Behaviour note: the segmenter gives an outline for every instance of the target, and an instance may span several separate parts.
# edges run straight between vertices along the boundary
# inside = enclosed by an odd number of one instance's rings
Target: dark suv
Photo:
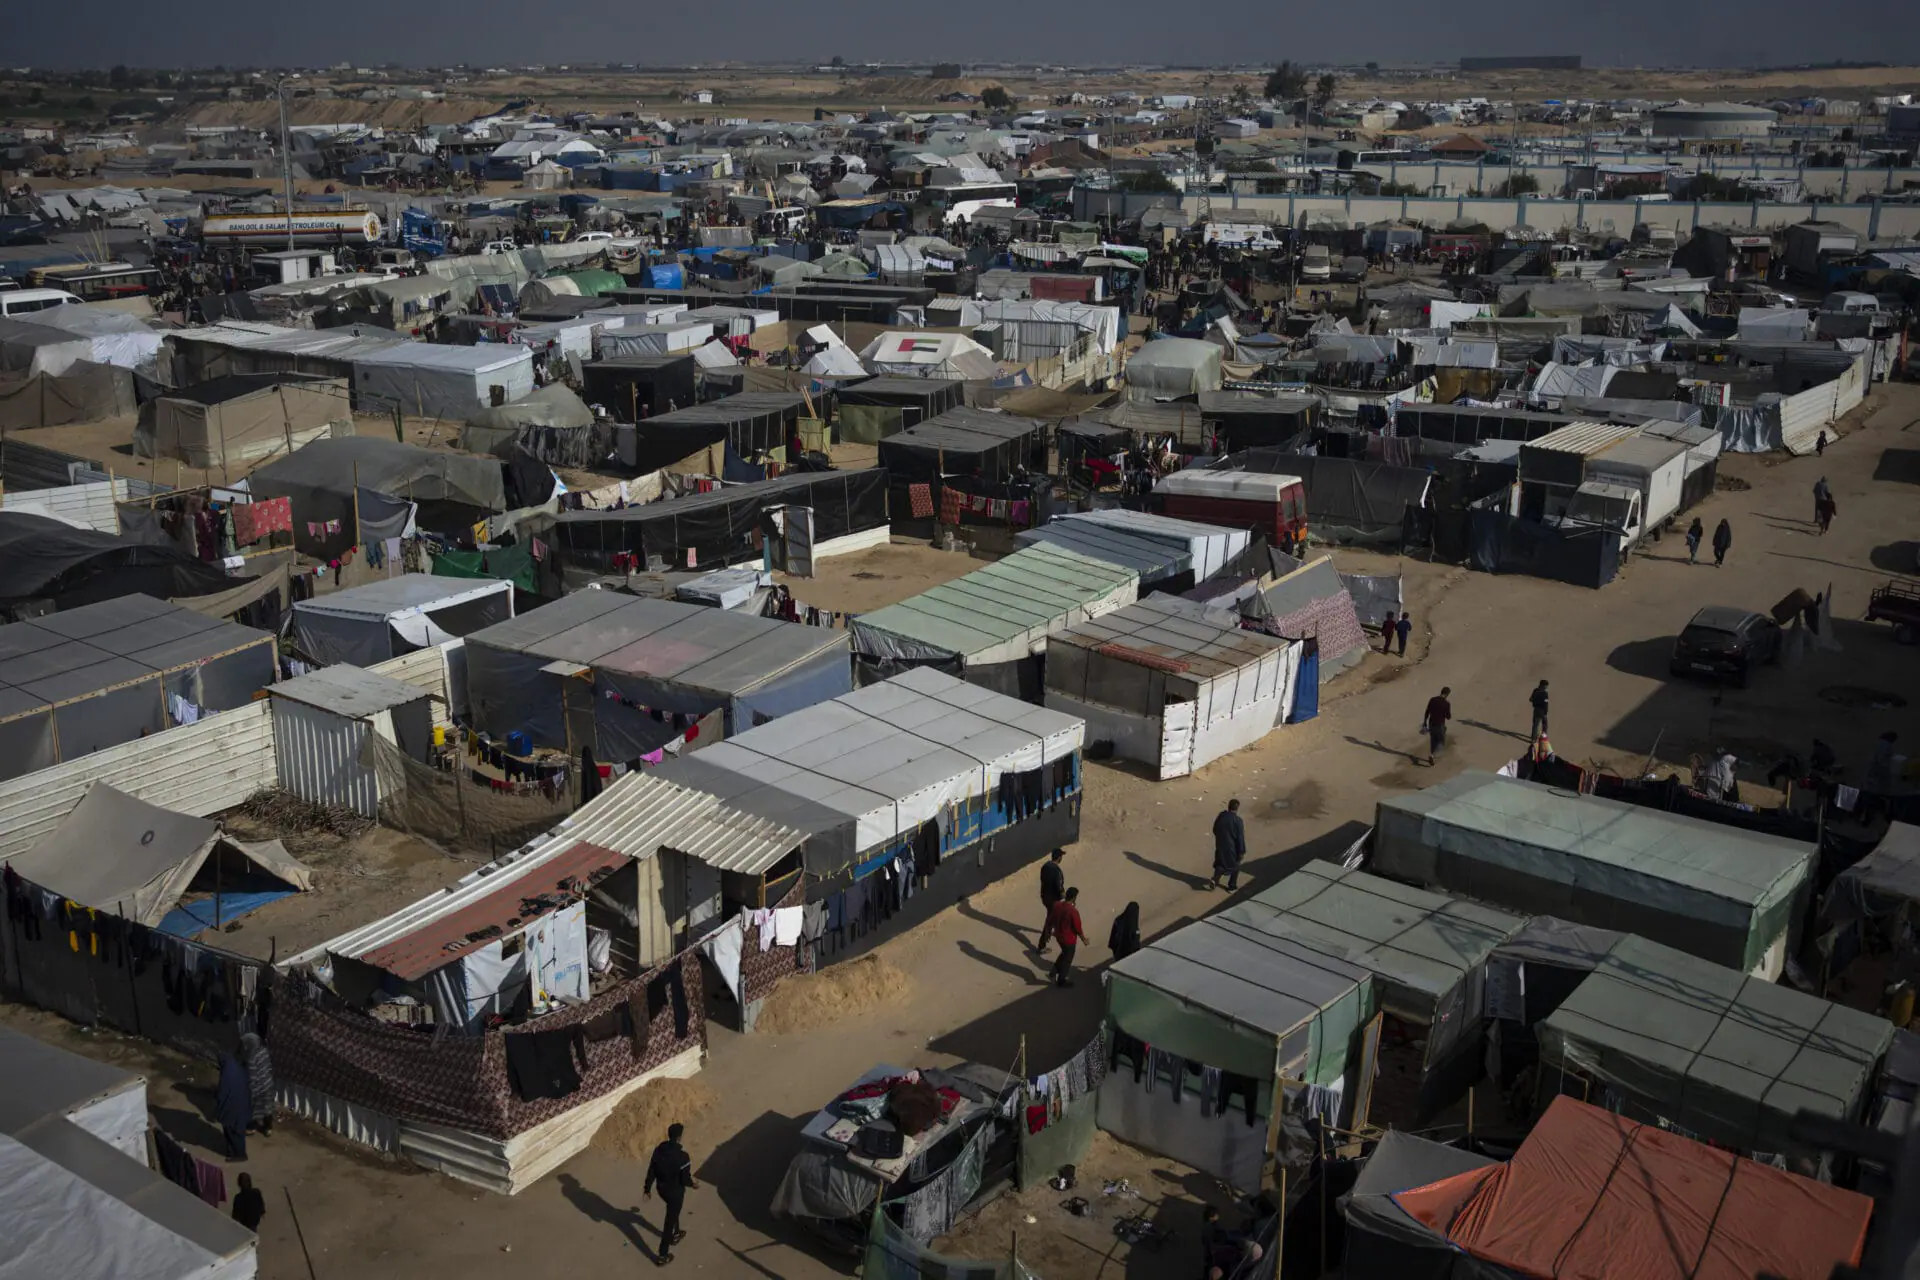
[[[1744,688],[1752,666],[1777,659],[1781,642],[1781,629],[1766,615],[1728,606],[1709,606],[1699,610],[1675,642],[1669,669],[1674,676],[1727,676]]]

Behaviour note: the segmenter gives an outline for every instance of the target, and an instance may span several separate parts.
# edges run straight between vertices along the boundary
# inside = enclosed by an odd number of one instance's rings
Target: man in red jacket
[[[1077,886],[1066,889],[1064,897],[1050,908],[1046,935],[1060,942],[1061,952],[1051,972],[1055,985],[1064,988],[1074,985],[1069,976],[1071,964],[1078,945],[1085,937],[1083,924],[1077,908]]]

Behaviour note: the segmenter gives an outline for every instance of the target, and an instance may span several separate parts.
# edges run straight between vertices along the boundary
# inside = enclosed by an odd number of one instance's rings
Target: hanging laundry
[[[909,484],[907,488],[907,499],[913,510],[913,518],[917,520],[930,519],[933,515],[933,486],[929,484]]]

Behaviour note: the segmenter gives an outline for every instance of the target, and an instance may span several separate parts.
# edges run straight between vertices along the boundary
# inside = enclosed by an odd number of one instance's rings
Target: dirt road
[[[1823,459],[1728,457],[1721,475],[1751,487],[1716,492],[1700,510],[1708,526],[1729,518],[1735,539],[1726,567],[1689,566],[1677,535],[1633,558],[1618,581],[1601,591],[1341,552],[1341,568],[1404,573],[1417,635],[1406,659],[1373,654],[1328,690],[1318,720],[1284,729],[1192,778],[1157,784],[1126,768],[1089,767],[1083,835],[1066,862],[1095,941],[1127,901],[1139,901],[1149,937],[1202,916],[1224,900],[1204,887],[1212,815],[1234,795],[1247,815],[1253,890],[1343,845],[1369,821],[1378,796],[1420,787],[1467,767],[1497,767],[1523,746],[1532,684],[1552,680],[1552,740],[1565,757],[1626,768],[1724,745],[1742,756],[1742,777],[1760,778],[1775,752],[1824,736],[1857,778],[1875,738],[1887,728],[1920,742],[1912,676],[1920,651],[1897,647],[1883,629],[1856,621],[1874,584],[1915,566],[1915,485],[1920,483],[1920,387],[1881,388]],[[679,1272],[798,1278],[849,1274],[849,1262],[813,1253],[768,1219],[766,1208],[806,1116],[873,1063],[1014,1062],[1023,1041],[1035,1071],[1057,1063],[1092,1033],[1103,996],[1096,980],[1064,992],[1046,985],[1029,951],[1038,920],[1037,885],[1024,873],[887,946],[886,954],[913,977],[915,995],[903,1003],[799,1036],[746,1039],[715,1029],[705,1080],[722,1102],[687,1135],[704,1185],[689,1198]],[[642,1266],[633,1238],[658,1209],[639,1200],[641,1166],[591,1152],[510,1202],[368,1155],[305,1126],[289,1126],[258,1146],[251,1170],[269,1195],[261,1249],[263,1277],[309,1276],[281,1189],[291,1189],[317,1277],[363,1280],[457,1273],[478,1279],[558,1272]],[[1840,651],[1761,673],[1746,691],[1671,681],[1665,667],[1671,640],[1697,607],[1714,602],[1765,609],[1796,586],[1825,591],[1831,583]],[[82,1034],[53,1018],[11,1006],[5,1019],[91,1054],[120,1057],[151,1075],[156,1111],[169,1130],[203,1151],[217,1136],[205,1119],[212,1071],[197,1067],[181,1088],[178,1063],[107,1035]],[[1168,1274],[1166,1258],[1128,1260],[1110,1241],[1074,1240],[1045,1193],[1006,1207],[978,1233],[1004,1243],[1009,1213],[1024,1239],[1046,1238],[1047,1280]],[[1098,1159],[1140,1170],[1134,1185],[1173,1220],[1193,1223],[1207,1179],[1102,1143]],[[1435,769],[1413,762],[1421,706],[1442,685],[1452,686],[1456,734]],[[1833,488],[1840,515],[1824,538],[1812,525],[1811,485],[1823,474]]]

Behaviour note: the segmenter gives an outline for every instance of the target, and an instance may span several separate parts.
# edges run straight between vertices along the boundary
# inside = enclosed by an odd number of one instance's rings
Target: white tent
[[[873,373],[966,380],[992,379],[997,373],[997,365],[986,347],[963,335],[889,331],[877,337],[860,353],[862,360]]]
[[[292,623],[293,642],[313,661],[324,664],[343,663],[366,666],[472,633],[514,616],[512,583],[506,580],[450,578],[424,574],[405,574],[296,603]]]
[[[499,387],[499,403],[514,403],[534,390],[531,349],[513,344],[492,344],[464,347],[405,341],[385,349],[355,356],[353,366],[354,409],[363,412],[386,412],[397,406],[405,413],[464,421],[474,413],[495,403],[494,389]]]

